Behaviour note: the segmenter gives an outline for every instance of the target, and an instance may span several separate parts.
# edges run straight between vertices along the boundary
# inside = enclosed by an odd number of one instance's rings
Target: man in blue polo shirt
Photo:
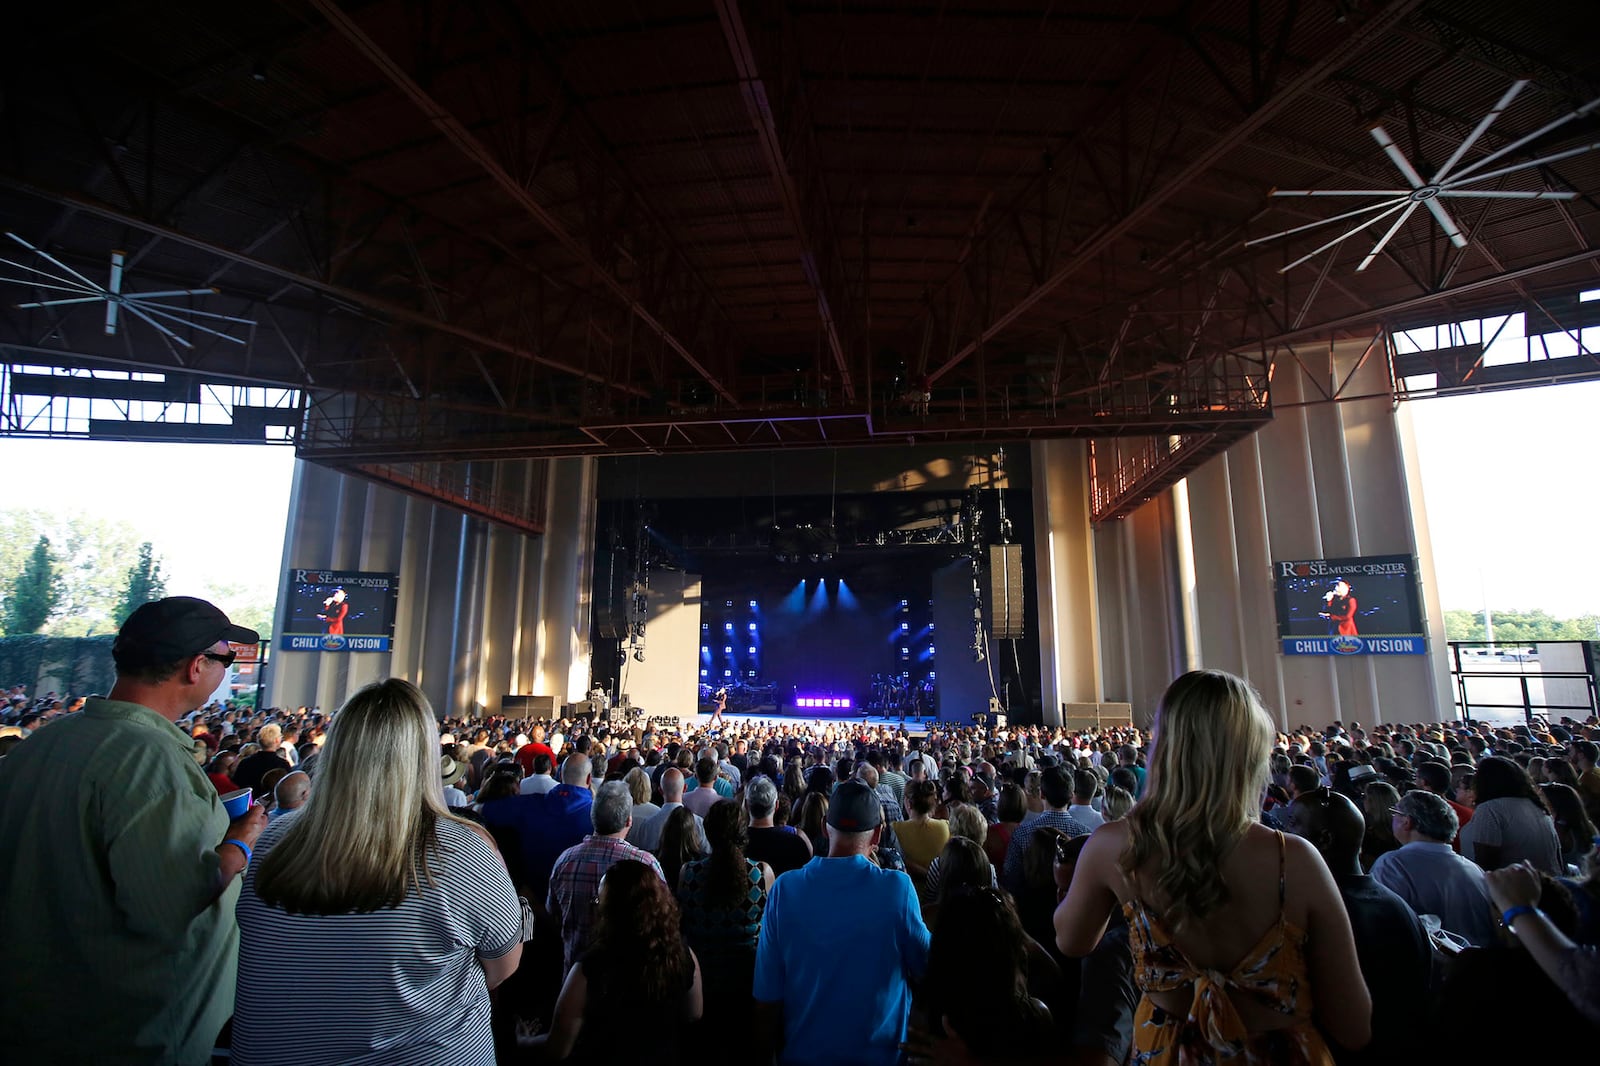
[[[836,787],[828,811],[829,854],[778,878],[769,895],[758,946],[753,987],[762,1052],[776,1052],[782,1066],[849,1064],[853,1066],[895,1066],[911,1005],[910,981],[922,976],[930,944],[912,883],[905,873],[881,869],[868,858],[882,831],[882,804],[878,797],[862,783],[851,780]]]
[[[485,803],[481,813],[484,823],[492,829],[508,830],[515,834],[517,847],[508,857],[513,881],[529,898],[542,901],[547,893],[552,869],[562,852],[583,840],[591,830],[592,780],[590,759],[582,755],[571,755],[562,765],[562,783],[544,794],[517,795]]]

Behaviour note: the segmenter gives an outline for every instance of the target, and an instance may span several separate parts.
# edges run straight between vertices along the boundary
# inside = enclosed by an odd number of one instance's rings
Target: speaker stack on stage
[[[987,594],[986,599],[991,627],[990,637],[996,640],[1019,639],[1024,636],[1024,606],[1022,560],[1022,550],[1020,544],[990,545],[987,575]]]

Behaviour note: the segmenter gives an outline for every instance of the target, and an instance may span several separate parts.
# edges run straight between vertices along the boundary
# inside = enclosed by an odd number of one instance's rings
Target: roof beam
[[[1394,0],[1363,23],[1353,27],[1346,37],[1230,130],[1214,140],[1170,180],[1111,223],[1086,238],[1071,257],[1052,274],[1005,311],[999,314],[973,339],[955,351],[929,375],[936,382],[1121,239],[1174,196],[1180,193],[1304,94],[1357,57],[1374,40],[1406,18],[1424,0]]]
[[[1273,345],[1322,335],[1338,330],[1372,325],[1390,316],[1406,313],[1462,296],[1502,286],[1513,286],[1525,279],[1540,274],[1580,265],[1600,259],[1600,248],[1592,248],[1557,259],[1498,273],[1434,292],[1283,332],[1253,342],[1248,346]]]
[[[839,334],[834,307],[837,298],[829,293],[833,287],[823,275],[828,263],[819,263],[819,259],[829,260],[838,253],[836,244],[830,241],[819,247],[806,222],[806,205],[786,165],[785,143],[779,131],[766,88],[736,0],[714,0],[730,55],[736,67],[742,96],[756,132],[778,198],[786,214],[801,252],[800,260],[806,279],[816,293],[817,311],[847,403],[855,403],[856,393],[848,356]],[[840,273],[829,270],[837,283]]]
[[[595,258],[584,240],[567,231],[558,218],[540,202],[455,115],[436,101],[332,0],[310,0],[332,26],[364,55],[403,95],[410,99],[436,128],[467,157],[484,170],[505,193],[543,227],[638,319],[672,349],[730,405],[739,406],[735,396],[618,278]]]
[[[402,321],[436,332],[448,334],[464,341],[639,396],[654,395],[647,390],[609,381],[603,376],[540,353],[451,323],[364,292],[330,283],[202,239],[81,194],[43,187],[8,173],[0,172],[0,184],[28,195],[154,235],[369,310],[391,320]]]

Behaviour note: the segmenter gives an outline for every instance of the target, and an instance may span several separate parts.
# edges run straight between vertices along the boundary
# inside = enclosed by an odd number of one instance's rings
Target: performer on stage
[[[714,697],[715,703],[711,718],[707,726],[708,731],[713,730],[719,730],[724,726],[722,715],[726,707],[728,696],[727,688],[723,687],[717,690]]]
[[[331,596],[324,600],[322,606],[325,613],[318,614],[317,618],[326,624],[326,633],[330,635],[343,635],[345,619],[350,608],[346,600],[346,591],[342,588],[336,588]]]
[[[1349,636],[1359,636],[1355,620],[1358,603],[1348,582],[1341,578],[1334,585],[1324,596],[1325,610],[1318,616],[1329,621],[1330,635]]]

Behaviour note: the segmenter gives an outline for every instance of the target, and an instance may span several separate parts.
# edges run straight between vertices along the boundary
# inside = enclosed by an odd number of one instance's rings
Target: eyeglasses
[[[1389,808],[1389,812],[1392,816],[1408,818],[1413,817],[1410,813],[1397,806]]]
[[[237,652],[231,650],[225,654],[207,651],[202,653],[204,657],[217,662],[227,667],[233,666],[237,658]]]

